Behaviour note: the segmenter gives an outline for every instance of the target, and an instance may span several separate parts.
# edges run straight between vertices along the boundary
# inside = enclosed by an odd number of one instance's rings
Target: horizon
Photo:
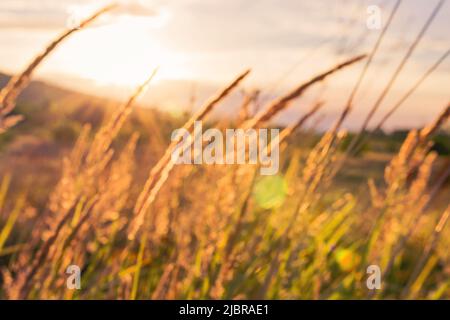
[[[62,85],[45,77],[38,77],[31,82],[38,82],[59,89],[85,96],[112,102],[118,105],[124,102],[129,95],[128,91],[122,88],[117,87],[117,89],[123,89],[122,94],[115,95],[108,95],[106,91],[103,94],[98,92],[98,90],[78,89],[73,86],[67,85]],[[236,120],[236,104],[241,97],[241,93],[232,93],[222,102],[222,106],[217,107],[218,110],[212,112],[211,120],[217,120],[223,118],[232,120]],[[147,92],[139,99],[134,108],[157,109],[163,112],[177,116],[184,111],[191,112],[191,110],[181,109],[165,109],[151,101],[152,96],[146,98]],[[285,111],[286,115],[277,116],[277,122],[272,124],[273,126],[286,127],[292,124],[292,119],[288,119],[293,114],[296,118],[300,117],[299,108],[295,109]],[[426,123],[423,125],[402,126],[402,124],[390,126],[383,126],[382,130],[385,134],[389,134],[423,128]],[[322,114],[323,119],[316,128],[317,133],[321,133],[326,132],[336,119],[337,115],[330,115]],[[208,87],[203,94],[206,100],[221,87],[214,88]],[[359,125],[353,126],[344,126],[351,133],[357,133]],[[0,70],[0,74],[9,77],[13,76]],[[152,86],[156,90],[161,83]],[[200,101],[196,107],[198,108],[204,101]],[[171,92],[172,85],[166,90]],[[186,82],[187,89],[189,82]],[[303,112],[307,110],[300,110]],[[188,102],[184,105],[187,106]]]

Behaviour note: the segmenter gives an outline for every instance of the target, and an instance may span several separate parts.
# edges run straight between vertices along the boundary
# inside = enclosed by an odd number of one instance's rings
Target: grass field
[[[241,74],[193,112],[176,116],[157,110],[137,107],[136,100],[145,90],[148,83],[138,87],[130,99],[119,106],[113,101],[88,96],[31,81],[33,72],[66,37],[82,29],[104,12],[100,11],[77,28],[68,30],[29,65],[24,72],[11,78],[3,77],[0,97],[0,299],[382,299],[450,299],[450,254],[449,205],[450,143],[448,125],[450,106],[446,104],[429,124],[422,128],[386,133],[365,128],[359,133],[349,133],[341,127],[352,106],[350,100],[332,126],[324,132],[315,127],[321,103],[307,107],[298,122],[280,128],[280,172],[275,176],[261,176],[258,165],[173,165],[169,157],[174,148],[169,136],[174,129],[183,127],[192,132],[194,121],[200,120],[216,128],[258,128],[275,125],[270,122],[311,87],[356,64],[368,65],[375,52],[349,57],[270,102],[257,113],[251,111],[253,95],[244,96],[238,119],[206,119],[226,96],[245,82],[248,72]],[[74,290],[67,286],[67,268],[73,264],[81,268],[81,289]],[[369,265],[380,269],[381,288],[371,291],[367,285]]]

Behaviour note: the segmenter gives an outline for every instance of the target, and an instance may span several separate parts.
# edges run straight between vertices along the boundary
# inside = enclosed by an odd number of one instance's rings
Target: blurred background
[[[384,0],[285,1],[282,6],[278,1],[266,0],[254,2],[236,0],[232,1],[209,2],[193,0],[173,1],[124,0],[122,8],[99,18],[93,27],[74,35],[43,64],[37,74],[38,78],[65,88],[100,96],[125,99],[137,85],[143,81],[154,67],[160,66],[152,90],[142,102],[174,113],[190,108],[192,97],[202,101],[244,68],[250,68],[254,71],[244,86],[249,89],[261,89],[262,104],[320,71],[324,70],[352,52],[368,53],[382,30],[369,30],[365,23],[370,18],[369,5],[379,6],[382,25],[387,21],[393,2]],[[0,71],[9,74],[15,73],[24,68],[39,50],[64,29],[103,5],[106,1],[74,0],[4,0],[0,5]],[[358,105],[345,123],[346,128],[356,129],[368,110],[432,11],[437,1],[412,0],[402,3],[389,30],[386,34],[356,100]],[[448,21],[450,5],[444,4],[399,77],[375,118],[374,122],[449,48]],[[448,99],[450,62],[446,59],[421,86],[400,110],[384,126],[389,129],[425,125]],[[345,95],[357,79],[360,66],[345,71],[327,82],[320,90],[326,91],[329,98],[326,102],[327,117],[322,124],[322,128],[328,127],[345,103]],[[278,120],[285,123],[300,110],[294,108]],[[238,113],[230,103],[221,108],[224,114],[231,115]],[[313,90],[305,96],[306,101],[313,99],[317,93]]]

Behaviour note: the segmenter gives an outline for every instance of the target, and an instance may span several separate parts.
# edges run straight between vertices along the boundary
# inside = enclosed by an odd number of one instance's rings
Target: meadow
[[[422,128],[388,134],[381,130],[383,122],[374,131],[366,126],[378,106],[374,106],[358,133],[350,133],[343,129],[343,122],[354,107],[353,98],[378,48],[378,41],[371,52],[352,55],[297,86],[258,110],[254,110],[256,95],[251,93],[243,97],[236,119],[207,119],[212,111],[231,93],[244,83],[251,70],[245,70],[192,112],[174,116],[158,110],[139,108],[137,100],[151,84],[156,71],[149,71],[149,77],[128,100],[118,106],[114,102],[53,88],[30,80],[36,69],[70,35],[81,30],[112,7],[107,7],[56,39],[19,75],[1,78],[0,105],[0,299],[450,299],[450,261],[449,198],[450,152],[448,119],[450,115],[450,105],[444,105],[432,122]],[[280,170],[277,175],[261,176],[259,165],[174,165],[169,158],[176,145],[170,141],[171,131],[181,127],[192,133],[195,121],[203,121],[212,127],[254,129],[272,126],[271,121],[311,88],[344,69],[362,66],[362,73],[339,117],[326,132],[317,129],[323,97],[308,107],[295,123],[280,128]],[[75,291],[67,286],[67,268],[72,265],[81,267],[81,288]],[[379,266],[382,288],[373,291],[367,287],[368,266]],[[384,96],[391,89],[387,82]]]

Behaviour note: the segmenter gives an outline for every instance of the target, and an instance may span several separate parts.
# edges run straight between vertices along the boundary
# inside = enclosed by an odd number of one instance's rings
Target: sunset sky
[[[104,17],[93,26],[76,34],[60,47],[39,70],[38,77],[62,86],[106,96],[113,91],[118,98],[122,98],[151,73],[156,66],[160,67],[153,91],[149,93],[147,102],[173,108],[187,103],[190,90],[198,90],[199,100],[247,68],[252,68],[253,72],[246,84],[246,88],[260,88],[269,97],[282,93],[309,77],[350,56],[370,50],[380,31],[366,28],[367,10],[368,5],[379,5],[382,10],[382,23],[386,20],[394,1],[386,0],[333,0],[311,1],[289,0],[262,0],[258,1],[238,0],[220,1],[176,0],[123,1],[120,9]],[[79,17],[90,13],[108,1],[88,0],[0,0],[0,72],[12,73],[19,72],[52,39]],[[380,92],[438,1],[407,0],[403,2],[357,97],[358,107],[346,125],[353,128],[353,123],[362,117]],[[450,5],[447,1],[417,48],[381,109],[379,117],[447,50],[450,44]],[[406,103],[390,122],[389,127],[420,125],[430,120],[450,100],[450,59],[447,59]],[[305,104],[322,91],[327,102],[326,114],[332,119],[341,108],[361,70],[361,63],[331,79],[305,97]],[[301,101],[290,111],[295,114],[301,107]]]

